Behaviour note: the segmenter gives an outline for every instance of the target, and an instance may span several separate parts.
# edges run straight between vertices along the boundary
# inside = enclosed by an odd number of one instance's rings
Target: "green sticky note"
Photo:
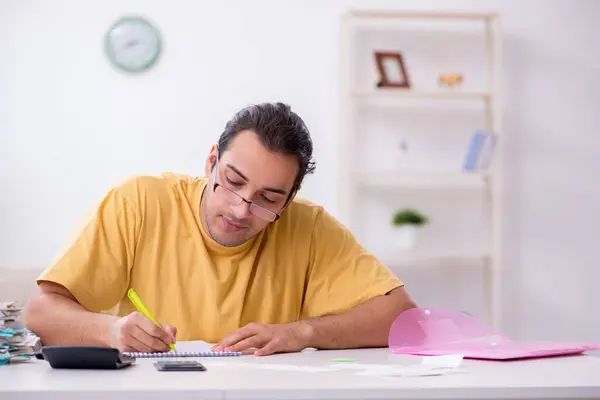
[[[338,358],[334,359],[331,359],[330,362],[357,362],[360,360],[349,358]]]

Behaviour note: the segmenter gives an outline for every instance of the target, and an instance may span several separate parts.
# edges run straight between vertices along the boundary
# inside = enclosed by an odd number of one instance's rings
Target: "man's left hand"
[[[313,333],[313,328],[309,325],[303,322],[297,322],[285,324],[271,324],[251,323],[241,328],[226,335],[221,342],[213,347],[212,351],[224,351],[239,352],[253,348],[257,349],[254,354],[260,356],[286,352],[298,352],[309,346],[311,336]]]

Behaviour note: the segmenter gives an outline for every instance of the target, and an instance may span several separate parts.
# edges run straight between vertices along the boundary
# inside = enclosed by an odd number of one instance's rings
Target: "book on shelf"
[[[487,170],[490,166],[492,161],[497,140],[497,134],[481,130],[477,130],[472,134],[463,165],[463,169],[466,171],[478,171]]]

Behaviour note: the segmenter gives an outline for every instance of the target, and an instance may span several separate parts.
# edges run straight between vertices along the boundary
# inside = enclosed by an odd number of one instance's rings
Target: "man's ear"
[[[217,159],[218,153],[218,146],[219,145],[215,144],[212,147],[206,160],[205,167],[205,176],[210,176],[213,168]]]

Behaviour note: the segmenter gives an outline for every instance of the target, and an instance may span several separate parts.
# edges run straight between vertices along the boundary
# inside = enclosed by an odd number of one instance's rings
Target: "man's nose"
[[[247,201],[243,201],[239,204],[231,206],[235,217],[238,219],[245,219],[250,218],[251,214],[249,210],[250,205]]]

